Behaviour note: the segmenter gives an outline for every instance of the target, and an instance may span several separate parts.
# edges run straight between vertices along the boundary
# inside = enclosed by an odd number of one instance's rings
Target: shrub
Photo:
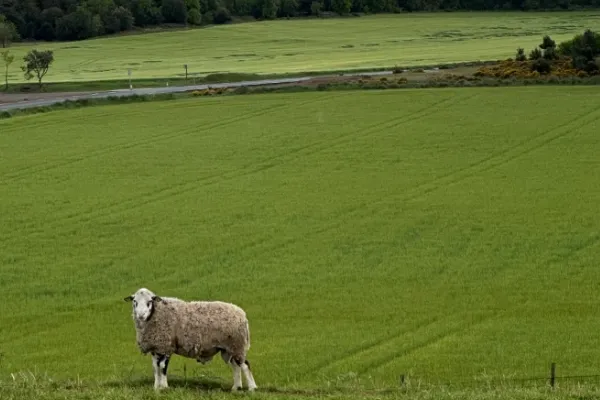
[[[571,56],[573,53],[573,48],[575,40],[576,39],[572,39],[572,40],[561,42],[557,48],[557,51],[559,55],[566,56]]]
[[[555,48],[552,47],[544,49],[543,54],[543,58],[547,60],[554,60],[559,58]]]
[[[1,13],[0,16],[0,43],[2,48],[6,48],[11,42],[19,39],[19,35],[16,27],[13,23],[5,19]]]
[[[165,22],[170,23],[186,23],[188,18],[188,11],[185,2],[182,0],[162,0],[161,11]]]
[[[531,68],[532,71],[536,71],[541,74],[546,74],[550,73],[551,69],[551,65],[549,61],[545,59],[541,58],[536,60],[532,63]]]
[[[583,56],[578,56],[573,59],[573,66],[576,70],[581,71],[585,71],[586,73],[593,74],[600,70],[598,62],[594,60],[590,60]]]
[[[98,22],[93,20],[93,15],[86,7],[79,6],[72,12],[60,18],[56,21],[56,37],[60,40],[83,40],[94,36],[97,34],[96,30],[99,29]]]
[[[235,88],[233,91],[233,93],[238,94],[246,94],[250,92],[250,89],[246,86],[242,86]]]
[[[573,39],[560,43],[558,47],[558,54],[566,56],[573,56],[581,52],[582,48],[589,47],[597,52],[600,52],[600,34],[592,31],[589,29],[582,34],[576,35]]]
[[[529,60],[530,60],[534,61],[542,58],[542,51],[538,48],[536,47],[530,52],[529,56]]]
[[[516,56],[515,59],[517,61],[526,61],[526,59],[527,59],[525,54],[524,49],[519,47],[517,50]]]
[[[232,20],[231,15],[228,9],[224,7],[220,7],[214,12],[214,16],[213,20],[215,24],[224,24]]]
[[[578,71],[577,76],[581,78],[589,76],[587,75],[589,74],[585,71],[581,70],[582,71]]]
[[[119,30],[122,31],[131,30],[134,25],[134,18],[130,10],[123,7],[117,7],[112,11],[111,16],[119,21]]]
[[[210,24],[214,22],[214,17],[213,13],[209,11],[203,14],[201,19],[201,23],[204,25]]]
[[[556,45],[555,41],[550,38],[550,36],[546,35],[543,38],[542,44],[539,47],[544,50],[552,48],[553,50],[556,46]]]
[[[198,9],[191,9],[188,14],[188,23],[192,25],[201,25],[202,21],[202,16]]]
[[[313,1],[311,4],[311,15],[319,16],[321,13],[322,7],[322,3],[317,1]]]
[[[589,72],[593,73],[598,70],[598,65],[595,59],[600,53],[600,34],[599,34],[588,29],[583,34],[577,35],[571,40],[561,43],[558,47],[558,52],[559,54],[572,57],[572,67],[577,70]]]
[[[351,11],[352,5],[352,0],[332,0],[331,3],[331,10],[341,15],[346,15]]]

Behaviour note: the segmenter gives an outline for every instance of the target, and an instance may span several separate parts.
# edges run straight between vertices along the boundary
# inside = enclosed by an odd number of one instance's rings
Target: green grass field
[[[9,374],[27,370],[60,380],[111,381],[121,388],[133,379],[150,392],[152,371],[149,357],[141,356],[136,347],[130,305],[121,299],[143,285],[163,295],[232,301],[246,308],[251,322],[252,346],[249,355],[259,388],[325,388],[348,381],[367,389],[397,386],[399,374],[408,374],[413,382],[462,382],[484,377],[546,377],[550,362],[557,362],[559,375],[598,374],[600,321],[597,317],[598,259],[600,233],[597,131],[600,95],[594,87],[521,87],[253,95],[99,107],[20,117],[0,121],[0,248],[2,308],[0,315],[0,381],[12,381]],[[170,376],[197,379],[230,385],[230,370],[219,360],[205,367],[176,356],[170,365]],[[18,384],[7,392],[22,398]]]
[[[189,73],[200,75],[215,73],[296,73],[306,71],[339,70],[392,67],[396,65],[410,66],[479,60],[496,60],[514,56],[517,47],[526,47],[527,51],[541,43],[542,35],[549,34],[558,42],[568,39],[588,28],[598,29],[599,11],[580,12],[530,13],[420,13],[396,15],[383,15],[355,18],[256,22],[189,30],[97,39],[80,42],[27,45],[13,47],[18,61],[11,67],[10,78],[13,83],[24,81],[18,64],[25,52],[31,48],[54,49],[56,61],[45,79],[49,82],[127,79],[127,69],[132,68],[132,79],[180,78],[184,73],[183,64],[189,64]]]

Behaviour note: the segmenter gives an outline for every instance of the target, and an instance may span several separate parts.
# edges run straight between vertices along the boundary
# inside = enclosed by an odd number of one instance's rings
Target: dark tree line
[[[313,15],[319,15],[326,11],[339,14],[425,11],[448,10],[559,10],[586,8],[600,8],[600,0],[0,0],[0,36],[12,29],[14,34],[7,41],[15,38],[43,40],[78,40],[130,30],[136,27],[145,27],[164,24],[189,24],[194,25],[227,23],[234,16],[249,16],[259,19],[267,19]]]

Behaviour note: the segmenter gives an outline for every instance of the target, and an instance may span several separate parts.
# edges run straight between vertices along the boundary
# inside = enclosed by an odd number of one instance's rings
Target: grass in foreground
[[[184,64],[188,64],[189,73],[200,76],[218,73],[253,73],[266,74],[297,73],[307,71],[343,70],[437,64],[451,62],[504,59],[514,55],[517,47],[531,47],[537,45],[544,34],[550,34],[555,41],[567,39],[587,28],[596,28],[599,11],[579,12],[525,13],[516,12],[420,13],[317,20],[267,21],[181,31],[96,39],[82,42],[39,44],[34,47],[42,49],[51,48],[55,50],[55,62],[47,76],[48,81],[128,80],[127,69],[132,68],[132,79],[177,79],[184,76]],[[10,72],[10,81],[14,83],[24,80],[16,61]],[[32,46],[16,46],[13,50],[18,61]]]
[[[79,380],[56,382],[30,374],[21,374],[12,382],[0,382],[0,389],[5,400],[38,399],[44,400],[97,399],[111,400],[160,399],[167,397],[178,400],[205,398],[218,400],[242,397],[265,400],[287,399],[292,400],[342,399],[415,400],[451,400],[458,399],[481,400],[534,400],[591,399],[600,397],[600,389],[597,384],[591,383],[580,384],[569,382],[559,383],[552,389],[548,384],[540,383],[522,385],[508,382],[497,384],[483,384],[479,387],[468,387],[426,386],[419,383],[407,382],[404,386],[385,390],[366,390],[348,385],[337,385],[321,390],[308,390],[301,388],[280,389],[268,387],[260,389],[250,395],[246,392],[232,394],[219,382],[208,379],[192,379],[172,378],[170,388],[158,394],[152,388],[152,381],[147,379],[124,381],[108,381],[92,383]]]
[[[401,373],[428,383],[473,379],[480,376],[546,377],[550,361],[557,362],[559,375],[596,374],[600,351],[595,300],[600,229],[596,126],[600,115],[597,90],[590,87],[533,87],[282,94],[239,96],[79,109],[0,121],[0,174],[4,194],[0,199],[0,284],[5,312],[0,315],[0,376],[4,381],[17,371],[34,370],[57,379],[79,377],[85,381],[150,376],[150,360],[137,352],[129,305],[121,300],[140,286],[184,298],[222,299],[242,305],[250,316],[252,335],[250,357],[259,386],[317,388],[357,375],[365,389],[396,386]],[[169,373],[194,378],[206,373],[229,383],[230,371],[222,362],[201,367],[192,361],[174,357]]]

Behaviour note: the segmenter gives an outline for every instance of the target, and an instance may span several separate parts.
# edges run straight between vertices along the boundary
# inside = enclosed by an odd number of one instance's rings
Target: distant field
[[[598,29],[600,12],[588,11],[584,12],[522,13],[424,13],[370,16],[357,18],[256,22],[183,31],[98,39],[80,42],[40,44],[36,48],[51,48],[55,50],[56,62],[48,74],[47,81],[83,81],[127,78],[127,68],[133,69],[133,79],[179,77],[184,74],[183,64],[188,64],[190,73],[201,75],[224,72],[269,73],[296,73],[302,71],[331,70],[435,64],[446,62],[503,59],[513,56],[518,46],[528,49],[539,44],[543,35],[550,34],[557,42],[567,39],[587,28]],[[11,74],[12,82],[22,81],[22,74],[15,62]],[[15,47],[19,60],[30,46]]]
[[[557,362],[561,376],[599,373],[600,321],[597,317],[600,241],[600,169],[597,127],[600,116],[598,89],[590,87],[531,87],[519,88],[453,89],[254,95],[78,109],[0,121],[0,292],[3,298],[0,319],[0,381],[23,369],[58,378],[117,380],[152,376],[150,361],[137,351],[129,304],[121,299],[143,285],[165,295],[233,301],[246,308],[250,318],[253,344],[249,355],[259,385],[266,387],[326,387],[358,376],[366,386],[394,386],[402,372],[426,381],[463,381],[485,376],[546,377],[550,362]],[[221,361],[205,366],[175,357],[169,373],[182,377],[185,363],[188,377],[213,376],[230,385],[230,371]]]

